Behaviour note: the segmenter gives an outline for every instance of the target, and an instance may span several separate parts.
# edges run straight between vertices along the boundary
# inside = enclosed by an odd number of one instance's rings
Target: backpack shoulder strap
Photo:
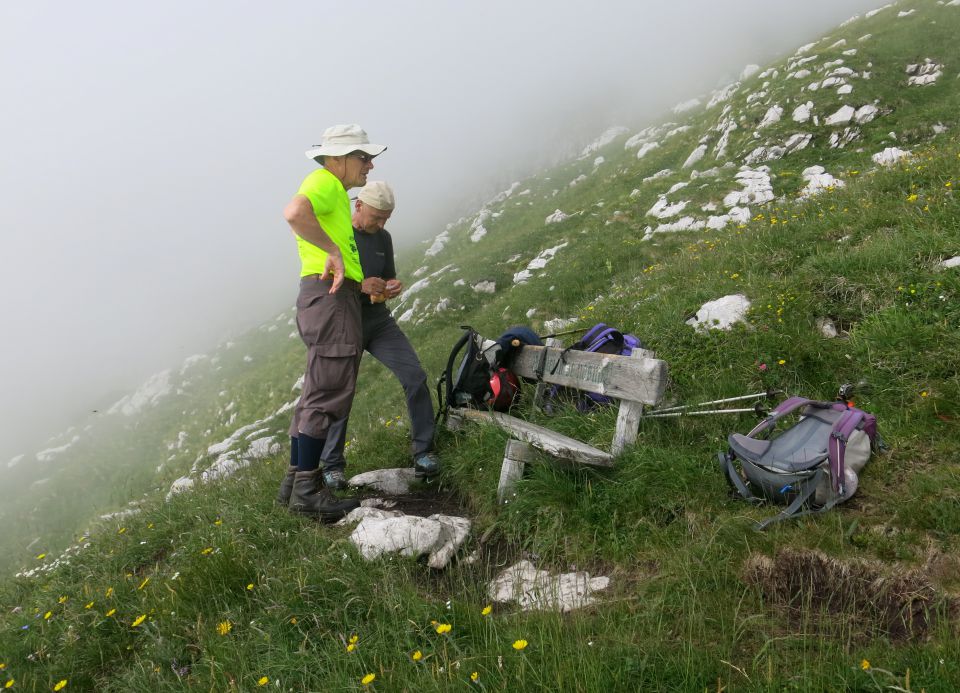
[[[448,409],[449,410],[453,395],[453,364],[458,354],[472,337],[474,332],[470,326],[460,326],[465,331],[460,337],[453,348],[449,356],[443,373],[437,387],[438,401],[438,419],[441,412],[445,421]],[[441,398],[441,384],[445,385],[445,398]]]
[[[587,351],[595,351],[605,343],[613,341],[618,341],[622,347],[624,336],[620,331],[613,328],[606,327],[591,339],[583,349]]]
[[[866,413],[861,410],[851,407],[847,407],[843,414],[834,425],[828,445],[828,453],[832,486],[834,491],[841,496],[844,492],[843,485],[845,471],[844,466],[845,448],[850,435],[861,423],[864,419]]]
[[[583,350],[602,332],[609,327],[604,323],[598,323],[592,327],[573,345],[570,348],[577,350]]]
[[[828,472],[821,467],[814,476],[807,481],[799,494],[790,505],[775,516],[754,524],[754,529],[761,532],[768,526],[786,519],[824,512],[834,507],[841,497],[836,496],[821,507],[801,511],[801,509],[814,494],[820,481]]]
[[[746,485],[744,481],[734,467],[732,457],[729,453],[723,452],[718,452],[718,458],[721,468],[725,472],[728,483],[734,491],[740,495],[745,500],[753,504],[761,504],[764,500],[759,498],[752,493]]]

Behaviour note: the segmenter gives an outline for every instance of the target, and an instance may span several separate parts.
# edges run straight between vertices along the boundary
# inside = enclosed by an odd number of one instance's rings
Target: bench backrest
[[[652,357],[652,352],[636,351],[630,356],[624,356],[571,350],[564,353],[562,348],[525,346],[513,358],[507,366],[516,374],[526,378],[537,379],[540,364],[543,359],[541,380],[547,383],[605,395],[619,399],[649,405],[659,404],[663,396],[668,375],[666,362]]]

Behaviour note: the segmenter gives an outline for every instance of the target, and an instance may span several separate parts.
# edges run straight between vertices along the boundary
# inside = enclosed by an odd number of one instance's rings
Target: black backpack
[[[445,417],[451,407],[492,408],[501,411],[508,410],[520,393],[520,384],[515,375],[503,365],[505,358],[522,343],[531,343],[531,338],[540,341],[531,331],[517,327],[511,328],[488,348],[483,347],[484,338],[470,326],[461,326],[464,332],[454,346],[448,358],[445,369],[437,383],[438,413],[437,418]],[[462,351],[462,356],[455,370],[454,365]]]

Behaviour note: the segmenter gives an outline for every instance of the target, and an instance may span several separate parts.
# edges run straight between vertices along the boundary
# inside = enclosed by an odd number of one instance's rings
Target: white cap
[[[395,198],[393,190],[386,182],[380,181],[369,181],[360,191],[357,196],[360,201],[377,209],[383,211],[390,211],[394,209],[395,205]]]
[[[353,124],[331,126],[324,131],[320,145],[315,145],[305,152],[307,158],[313,159],[319,156],[342,156],[355,151],[362,151],[372,156],[377,156],[388,148],[384,145],[371,144],[366,133],[359,125]]]

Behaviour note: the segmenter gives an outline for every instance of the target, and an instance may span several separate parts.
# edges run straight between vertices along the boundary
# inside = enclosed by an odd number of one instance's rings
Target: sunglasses
[[[374,157],[364,152],[355,151],[348,154],[347,156],[355,158],[360,160],[364,165],[373,161]]]

